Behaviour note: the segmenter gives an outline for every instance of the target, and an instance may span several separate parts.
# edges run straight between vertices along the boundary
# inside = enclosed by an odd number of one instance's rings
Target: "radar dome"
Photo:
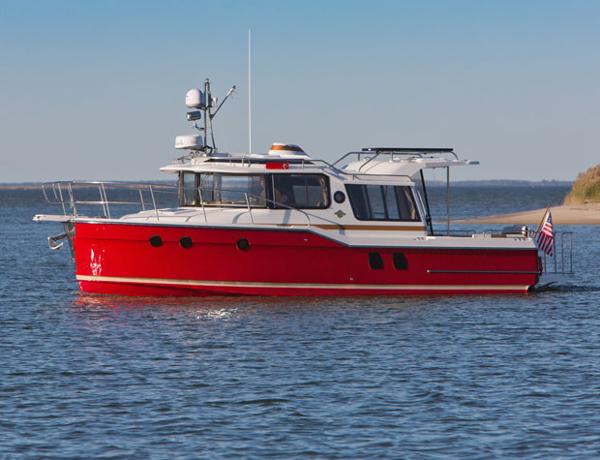
[[[201,135],[197,135],[191,134],[193,135],[184,135],[176,136],[175,141],[175,149],[203,150],[204,146],[203,139]]]
[[[200,90],[196,88],[187,91],[185,98],[185,103],[188,108],[200,108],[204,107],[205,103],[205,97],[204,93]]]

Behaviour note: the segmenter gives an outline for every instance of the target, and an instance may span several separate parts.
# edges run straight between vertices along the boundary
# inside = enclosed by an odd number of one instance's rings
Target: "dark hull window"
[[[382,258],[380,254],[378,253],[373,252],[368,254],[370,268],[373,270],[380,270],[384,268],[384,263]]]
[[[277,208],[287,208],[285,207],[308,209],[322,209],[330,207],[330,201],[329,182],[327,176],[319,174],[285,174],[273,174],[273,194],[274,206]]]
[[[405,186],[378,185],[351,184],[347,184],[346,187],[354,215],[359,220],[403,221],[410,221],[412,222],[421,220],[412,194],[411,187]]]
[[[394,253],[393,256],[393,261],[395,269],[400,270],[407,270],[408,268],[408,263],[406,257],[403,253]]]

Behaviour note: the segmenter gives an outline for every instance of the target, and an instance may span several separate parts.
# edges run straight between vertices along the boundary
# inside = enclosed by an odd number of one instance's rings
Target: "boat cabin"
[[[162,169],[162,171],[178,173],[179,206],[190,210],[201,208],[204,214],[211,209],[232,210],[237,208],[256,214],[259,210],[270,211],[275,223],[279,211],[296,211],[341,227],[345,224],[357,225],[369,222],[382,224],[393,223],[397,231],[404,222],[412,230],[433,234],[423,168],[456,166],[476,163],[457,159],[452,149],[367,148],[347,154],[334,163],[313,159],[298,146],[276,143],[267,154],[236,154],[214,153],[208,155],[193,153]],[[423,193],[416,187],[417,181]],[[288,216],[293,224],[293,216]]]

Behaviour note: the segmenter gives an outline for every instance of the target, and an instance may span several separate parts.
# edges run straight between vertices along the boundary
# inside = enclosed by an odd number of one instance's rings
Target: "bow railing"
[[[98,217],[112,219],[126,213],[148,210],[153,210],[159,219],[158,209],[167,205],[172,206],[177,203],[178,187],[173,184],[136,183],[111,181],[61,181],[42,184],[42,191],[47,202],[61,207],[63,215],[77,217],[83,215],[93,217]],[[117,205],[122,212],[114,212]]]
[[[61,181],[41,184],[45,199],[49,204],[58,205],[65,217],[88,217],[112,219],[141,211],[151,211],[159,222],[161,218],[160,209],[179,207],[181,189],[175,184],[137,183],[109,181]],[[248,214],[252,223],[256,223],[255,211],[269,206],[275,209],[300,213],[308,226],[312,227],[314,220],[342,226],[339,223],[288,204],[243,190],[197,186],[198,201],[195,205],[184,207],[195,208],[203,215],[205,223],[210,223],[210,216],[217,215],[206,211],[217,208],[234,208],[245,209],[243,212]],[[239,199],[232,202],[209,202],[204,199],[204,191],[239,195]]]

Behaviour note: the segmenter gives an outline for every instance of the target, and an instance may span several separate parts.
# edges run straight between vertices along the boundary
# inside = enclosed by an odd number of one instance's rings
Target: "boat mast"
[[[204,151],[208,152],[209,147],[208,142],[208,125],[210,114],[210,108],[212,104],[212,98],[210,94],[210,83],[208,77],[204,83],[204,92],[205,102],[203,110],[204,114]],[[211,149],[212,150],[215,148],[214,143],[214,136],[212,132],[212,125],[211,128],[211,135],[213,139],[213,145]]]
[[[252,90],[251,81],[251,57],[252,59],[251,50],[251,28],[248,31],[248,142],[248,146],[249,154],[252,154],[252,107],[251,88]]]
[[[236,91],[236,87],[234,84],[219,104],[217,98],[212,97],[209,78],[204,81],[204,91],[196,88],[190,89],[186,94],[186,107],[198,110],[187,112],[187,120],[192,123],[194,128],[203,133],[203,136],[176,136],[176,148],[185,149],[189,149],[193,152],[202,151],[207,155],[216,150],[216,146],[212,121],[226,101]],[[203,126],[198,126],[198,121],[204,118],[203,122]],[[209,132],[212,144],[209,144]],[[216,105],[214,112],[211,109]]]

